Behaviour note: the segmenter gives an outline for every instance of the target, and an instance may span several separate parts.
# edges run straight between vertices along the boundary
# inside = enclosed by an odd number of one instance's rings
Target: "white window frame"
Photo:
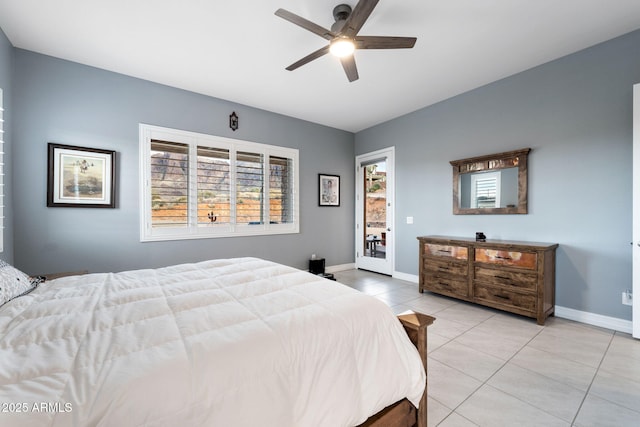
[[[4,245],[4,199],[5,201],[4,192],[4,175],[5,171],[4,156],[4,119],[3,96],[3,91],[0,87],[0,253],[4,252],[3,251]]]
[[[299,150],[252,142],[144,124],[139,124],[140,164],[140,238],[141,242],[228,237],[270,235],[299,233]],[[230,198],[232,217],[229,224],[195,224],[190,221],[188,225],[175,226],[152,227],[151,162],[151,139],[187,144],[189,148],[190,164],[197,164],[197,146],[203,146],[227,149],[235,159],[235,152],[242,151],[264,155],[266,165],[269,156],[289,158],[293,160],[293,223],[272,224],[269,220],[269,197],[264,198],[263,207],[267,219],[261,224],[236,224],[234,217],[236,201],[235,179],[231,180]],[[197,190],[195,184],[189,190],[189,210],[197,209]],[[269,194],[269,167],[263,167],[264,194]],[[235,164],[231,162],[231,177],[235,172]],[[191,173],[191,177],[196,175]]]

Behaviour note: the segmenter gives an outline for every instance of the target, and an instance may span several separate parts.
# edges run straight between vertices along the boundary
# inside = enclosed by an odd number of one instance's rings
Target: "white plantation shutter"
[[[475,189],[477,204],[476,208],[491,207],[496,207],[496,177],[489,177],[491,178],[478,179],[475,183]]]
[[[198,205],[198,224],[206,224],[229,225],[231,221],[231,179],[230,174],[231,170],[229,149],[197,146],[197,161],[198,179],[197,183]]]
[[[152,227],[183,225],[188,224],[188,181],[187,170],[189,149],[189,145],[153,139],[151,143],[151,154],[150,158],[152,206],[153,211],[152,220]]]
[[[242,152],[237,152],[236,157],[236,222],[239,224],[259,225],[264,223],[264,162],[263,155],[258,153]]]
[[[294,171],[293,161],[288,158],[274,156],[270,156],[269,161],[269,189],[270,211],[270,223],[280,223],[289,224],[294,222],[294,199],[292,195],[292,188],[294,188],[294,183],[293,179]]]
[[[471,181],[471,208],[495,208],[500,207],[500,183],[501,175],[499,171],[472,175]]]
[[[141,241],[295,233],[299,233],[298,150],[140,124],[141,194]]]

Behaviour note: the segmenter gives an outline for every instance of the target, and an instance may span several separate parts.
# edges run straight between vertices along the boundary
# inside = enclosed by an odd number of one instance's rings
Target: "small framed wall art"
[[[48,174],[47,207],[80,207],[115,208],[115,151],[48,143]]]
[[[319,174],[319,206],[340,206],[340,176],[336,175]]]

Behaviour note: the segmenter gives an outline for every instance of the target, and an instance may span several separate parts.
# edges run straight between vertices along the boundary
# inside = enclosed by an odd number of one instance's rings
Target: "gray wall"
[[[487,237],[560,243],[557,258],[557,305],[623,319],[631,319],[631,307],[621,305],[621,291],[631,288],[632,170],[632,86],[640,81],[640,30],[627,35],[502,80],[356,134],[356,155],[394,145],[396,149],[396,236],[397,242],[396,271],[417,275],[418,264],[416,236],[438,234],[473,237],[476,231],[483,231]],[[532,147],[529,159],[529,215],[510,215],[456,216],[452,214],[451,191],[451,160],[525,148]],[[414,225],[406,225],[406,216],[414,216]]]
[[[31,274],[81,269],[97,272],[156,266],[220,257],[255,255],[303,268],[310,253],[326,256],[328,266],[353,262],[354,245],[353,156],[389,146],[396,146],[397,248],[395,271],[417,275],[417,236],[431,234],[470,236],[481,230],[490,238],[558,242],[557,305],[624,319],[631,319],[631,308],[620,304],[620,293],[631,286],[632,84],[640,82],[640,32],[636,32],[500,81],[358,133],[352,134],[283,116],[13,48],[0,34],[0,84],[5,86],[7,113],[7,172],[8,215],[4,257]],[[301,234],[270,236],[145,243],[139,243],[138,122],[297,148],[301,151]],[[523,148],[530,147],[529,215],[455,216],[451,214],[451,169],[449,160]],[[46,142],[112,149],[118,151],[117,209],[46,208]],[[317,207],[317,173],[342,175],[342,195],[340,208]],[[234,133],[228,128],[228,115],[234,110],[240,115],[240,129]],[[406,216],[414,216],[414,225],[404,224]]]
[[[353,134],[268,112],[22,50],[16,48],[14,84],[14,162],[15,265],[30,274],[86,269],[92,272],[116,271],[235,256],[257,256],[305,269],[311,253],[326,257],[327,265],[352,263],[354,250],[354,201]],[[139,243],[139,159],[138,126],[139,122],[191,131],[300,149],[300,203],[301,233],[292,235]],[[117,209],[46,208],[47,142],[117,150]],[[340,174],[342,191],[341,207],[318,207],[318,173]],[[239,131],[232,132],[227,119],[233,110],[239,115]]]
[[[11,161],[13,149],[12,134],[12,120],[13,116],[12,99],[12,80],[13,58],[13,48],[2,30],[0,28],[0,86],[3,90],[4,118],[4,149],[5,153],[4,160],[5,165],[4,170],[5,174],[4,179],[4,216],[5,214],[3,236],[4,240],[3,245],[3,251],[0,255],[0,259],[13,263],[13,219],[12,210],[12,161]]]

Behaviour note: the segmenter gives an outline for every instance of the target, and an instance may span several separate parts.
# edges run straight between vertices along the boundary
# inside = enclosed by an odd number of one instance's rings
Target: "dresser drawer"
[[[536,295],[530,294],[523,294],[499,288],[474,284],[474,298],[480,300],[518,308],[532,312],[532,313],[536,311]]]
[[[475,261],[478,262],[517,267],[526,269],[535,270],[537,266],[537,255],[535,252],[513,251],[499,250],[480,248],[475,249]]]
[[[424,246],[424,251],[426,255],[434,256],[443,257],[461,260],[468,260],[468,248],[464,246],[446,245],[439,244],[425,243]]]
[[[526,273],[479,267],[475,267],[475,273],[474,278],[478,281],[487,284],[492,284],[504,286],[508,286],[510,288],[535,291],[537,284],[537,274],[533,273]]]
[[[453,296],[459,296],[468,297],[468,285],[465,277],[458,278],[430,272],[425,272],[425,278],[424,287],[428,290]]]
[[[429,258],[424,260],[424,265],[425,271],[436,273],[442,273],[456,275],[467,276],[468,272],[468,263],[454,260],[442,259]]]

